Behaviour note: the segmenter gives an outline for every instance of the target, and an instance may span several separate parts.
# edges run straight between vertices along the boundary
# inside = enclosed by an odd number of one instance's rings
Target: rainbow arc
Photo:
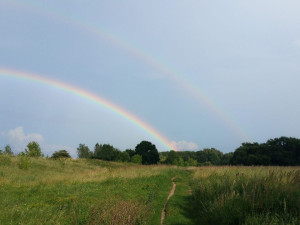
[[[161,144],[168,150],[173,149],[170,141],[162,134],[146,122],[133,114],[127,110],[100,96],[88,91],[76,86],[72,85],[53,79],[43,76],[36,74],[23,72],[5,68],[0,68],[0,75],[8,77],[13,78],[21,79],[38,83],[42,85],[46,85],[66,92],[70,93],[74,95],[85,99],[101,106],[107,109],[121,117],[127,120],[141,129],[150,135]]]

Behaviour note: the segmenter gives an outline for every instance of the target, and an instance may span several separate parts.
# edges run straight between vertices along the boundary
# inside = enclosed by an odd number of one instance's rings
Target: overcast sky
[[[44,76],[83,88],[108,100],[137,116],[161,133],[180,150],[198,150],[212,146],[224,152],[234,151],[243,142],[265,142],[270,138],[289,136],[300,138],[300,87],[300,2],[296,0],[258,0],[246,1],[236,0],[222,1],[206,0],[184,1],[180,0],[150,1],[54,0],[21,1],[0,0],[0,67]],[[50,155],[54,150],[67,149],[75,156],[78,143],[86,143],[92,150],[96,143],[109,143],[122,150],[133,148],[142,140],[148,140],[154,143],[160,151],[167,150],[149,134],[123,118],[101,106],[71,94],[34,82],[0,75],[0,149],[9,143],[15,152],[23,151],[28,141],[35,140],[41,144],[43,152]]]

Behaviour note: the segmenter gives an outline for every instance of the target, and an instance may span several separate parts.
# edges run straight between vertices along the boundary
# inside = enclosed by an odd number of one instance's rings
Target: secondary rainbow
[[[91,33],[98,36],[107,41],[123,49],[149,65],[157,69],[169,79],[173,81],[179,87],[184,90],[207,107],[210,111],[214,113],[218,119],[222,121],[236,133],[240,137],[245,141],[251,140],[248,134],[241,128],[242,126],[237,123],[234,118],[230,115],[223,109],[217,104],[216,100],[211,99],[205,92],[198,87],[193,84],[193,82],[166,66],[166,63],[162,63],[162,60],[158,60],[157,57],[154,57],[137,47],[136,47],[128,41],[123,38],[118,37],[110,32],[88,22],[81,22],[84,21],[76,18],[72,18],[72,16],[53,11],[46,8],[40,3],[37,2],[33,3],[24,2],[17,0],[13,0],[9,3],[13,3],[17,6],[22,7],[48,17],[66,24],[71,25],[80,29]]]
[[[93,93],[76,86],[65,83],[54,79],[36,74],[23,72],[5,68],[0,68],[0,75],[12,78],[16,78],[31,81],[59,89],[63,91],[68,92],[97,104],[111,111],[134,124],[135,125],[150,135],[167,149],[163,150],[168,150],[173,149],[171,143],[167,138],[154,128],[144,121],[123,108]]]

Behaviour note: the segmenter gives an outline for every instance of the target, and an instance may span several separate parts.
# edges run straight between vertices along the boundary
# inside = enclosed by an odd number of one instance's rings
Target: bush
[[[19,161],[18,165],[20,169],[24,170],[28,170],[29,167],[31,167],[31,162],[29,157],[27,156],[21,156],[19,157]]]
[[[1,155],[0,156],[0,166],[9,166],[11,163],[11,157],[5,154]]]
[[[142,164],[142,156],[141,156],[137,154],[135,155],[131,158],[131,162],[138,164]]]
[[[70,154],[65,150],[62,150],[54,152],[52,156],[50,157],[54,159],[65,158],[71,158]]]

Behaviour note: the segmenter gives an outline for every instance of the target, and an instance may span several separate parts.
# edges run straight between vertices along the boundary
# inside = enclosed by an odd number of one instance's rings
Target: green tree
[[[70,154],[65,150],[59,150],[61,151],[57,151],[52,154],[51,158],[55,159],[64,158],[71,158]]]
[[[101,158],[101,155],[102,145],[98,143],[97,142],[94,148],[94,150],[93,157],[99,159]]]
[[[6,145],[5,147],[4,154],[13,155],[12,149],[11,149],[10,145]]]
[[[176,160],[175,161],[175,165],[180,166],[184,166],[184,161],[182,157],[180,157]]]
[[[173,150],[171,150],[167,156],[166,160],[165,161],[166,164],[176,165],[177,164],[177,160],[178,162],[180,155],[179,157],[178,153]]]
[[[130,149],[126,149],[125,152],[127,152],[129,155],[131,159],[136,153],[135,150]]]
[[[131,158],[131,162],[134,163],[138,164],[142,164],[142,156],[141,156],[137,154],[135,155]]]
[[[248,165],[247,158],[248,157],[247,154],[247,146],[250,144],[248,143],[243,143],[242,146],[235,150],[235,151],[232,158],[231,159],[231,164],[236,165]]]
[[[232,152],[224,154],[221,160],[221,165],[230,165],[231,160],[233,156],[233,153]]]
[[[157,164],[159,160],[159,155],[155,145],[150,142],[146,141],[143,141],[137,145],[135,149],[136,153],[142,156],[142,164]]]
[[[202,151],[206,154],[207,160],[208,161],[209,161],[214,165],[219,165],[221,162],[222,156],[223,158],[223,153],[218,150],[214,148],[209,148],[211,149],[205,149]]]
[[[99,153],[99,158],[107,161],[113,161],[117,160],[118,152],[112,145],[107,144],[103,144]]]
[[[197,151],[196,154],[196,159],[198,163],[203,163],[208,161],[208,157],[206,153],[202,151]]]
[[[120,150],[119,155],[118,157],[120,161],[125,162],[129,162],[130,161],[130,157],[128,153],[126,152],[121,152]]]
[[[77,151],[78,158],[90,158],[92,155],[92,153],[88,147],[89,146],[87,146],[84,144],[79,144],[79,148],[78,146]]]
[[[189,157],[187,161],[185,161],[185,165],[188,166],[197,166],[198,162],[197,164],[197,161]]]
[[[25,149],[25,155],[29,156],[30,157],[41,157],[42,155],[41,149],[39,144],[37,142],[33,141],[31,142],[29,142],[27,146],[27,149]]]

